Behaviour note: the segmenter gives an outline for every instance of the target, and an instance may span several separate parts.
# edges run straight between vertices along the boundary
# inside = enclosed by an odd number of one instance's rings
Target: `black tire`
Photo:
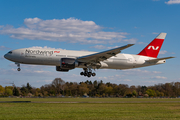
[[[93,78],[95,75],[96,77],[96,73],[92,73]]]
[[[91,77],[91,75],[89,73],[87,77]]]
[[[85,76],[89,75],[85,72],[84,75]]]
[[[20,67],[19,69],[18,67],[17,71],[21,71]]]
[[[91,76],[92,74],[92,72],[87,72],[89,73],[87,74]]]
[[[80,75],[84,75],[84,72],[81,72]]]

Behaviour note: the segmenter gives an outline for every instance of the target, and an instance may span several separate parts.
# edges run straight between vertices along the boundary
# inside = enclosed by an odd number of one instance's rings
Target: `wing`
[[[166,57],[164,58],[159,58],[148,60],[145,61],[149,62],[157,62],[161,60],[171,59],[172,58],[176,58],[174,57]]]
[[[99,62],[107,59],[111,57],[116,55],[117,54],[121,52],[121,50],[123,50],[135,44],[127,44],[127,45],[120,47],[112,49],[102,52],[89,55],[85,56],[82,56],[76,59],[80,62],[84,62],[88,63],[95,62]]]

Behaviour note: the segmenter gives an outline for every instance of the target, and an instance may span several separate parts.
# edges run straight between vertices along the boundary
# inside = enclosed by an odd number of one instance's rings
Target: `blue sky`
[[[89,80],[93,81],[96,80],[102,80],[105,82],[109,82],[119,84],[138,85],[146,85],[148,86],[160,83],[173,82],[180,81],[179,70],[180,65],[179,60],[179,40],[180,36],[179,32],[180,24],[180,0],[110,0],[93,0],[89,1],[81,0],[68,0],[64,1],[58,0],[34,0],[28,1],[20,0],[16,1],[12,0],[0,1],[0,60],[1,64],[0,69],[0,85],[7,86],[14,82],[16,86],[24,85],[28,82],[35,87],[39,87],[43,85],[48,84],[55,78],[59,77],[66,81],[79,82]],[[70,50],[83,50],[100,52],[117,46],[122,46],[133,42],[135,45],[123,51],[122,53],[137,54],[152,40],[161,32],[166,32],[167,36],[158,57],[163,57],[174,56],[177,58],[168,60],[166,64],[129,70],[96,70],[97,76],[89,78],[83,77],[78,74],[83,70],[81,69],[76,69],[66,73],[56,72],[55,67],[47,66],[25,65],[21,65],[22,72],[16,72],[17,68],[14,63],[4,59],[3,55],[9,51],[14,49],[30,47],[55,48],[58,48]]]

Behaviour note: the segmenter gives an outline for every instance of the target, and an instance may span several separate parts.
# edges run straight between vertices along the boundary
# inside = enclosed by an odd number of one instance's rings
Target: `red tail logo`
[[[151,48],[154,50],[158,50],[159,46],[156,47],[156,48],[153,46],[149,46],[148,49],[152,49]]]
[[[60,51],[54,51],[54,53],[60,53]]]
[[[162,45],[166,36],[166,33],[162,33],[160,34],[148,45],[137,55],[139,55],[151,57],[157,58],[158,55]]]

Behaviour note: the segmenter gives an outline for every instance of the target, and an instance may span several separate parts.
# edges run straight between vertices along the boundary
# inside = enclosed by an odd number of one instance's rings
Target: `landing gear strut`
[[[17,71],[21,71],[20,67],[20,63],[14,63],[16,64],[18,68],[17,67]]]
[[[80,75],[83,75],[89,77],[94,76],[92,77],[96,76],[96,73],[92,73],[92,70],[91,69],[83,68],[84,72],[81,72]]]

